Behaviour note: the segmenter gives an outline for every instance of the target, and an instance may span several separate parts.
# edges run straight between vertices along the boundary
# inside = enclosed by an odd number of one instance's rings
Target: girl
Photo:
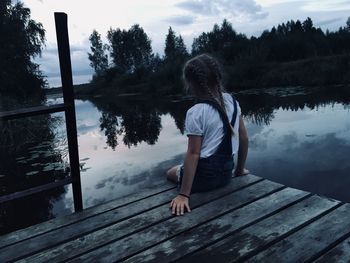
[[[185,208],[190,213],[189,200],[190,193],[208,191],[223,186],[229,183],[232,177],[232,172],[234,167],[233,156],[238,150],[237,166],[234,173],[237,177],[249,173],[244,167],[248,150],[248,139],[238,102],[231,95],[223,92],[222,83],[222,74],[218,62],[209,55],[203,54],[193,58],[186,63],[183,70],[183,76],[185,83],[187,89],[198,98],[199,102],[192,107],[187,111],[185,125],[185,132],[188,137],[188,147],[184,163],[183,165],[176,166],[167,171],[167,178],[177,183],[180,190],[178,195],[171,201],[170,206],[173,214],[179,215],[183,215]]]

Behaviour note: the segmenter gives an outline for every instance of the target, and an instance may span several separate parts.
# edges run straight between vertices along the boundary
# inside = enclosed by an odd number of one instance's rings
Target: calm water
[[[350,90],[342,88],[315,89],[289,88],[287,89],[271,89],[260,91],[246,91],[236,95],[241,105],[250,140],[247,168],[254,174],[293,187],[332,197],[344,201],[350,202],[350,164],[348,160],[350,152]],[[81,174],[84,204],[86,208],[116,198],[139,191],[146,187],[164,183],[165,179],[164,173],[167,168],[182,161],[187,145],[187,139],[183,134],[183,126],[186,110],[194,103],[189,100],[172,101],[166,100],[152,101],[136,97],[103,98],[96,98],[85,100],[76,100],[79,149],[82,170]],[[25,172],[27,180],[33,180],[44,172],[52,172],[46,178],[55,178],[66,174],[67,161],[65,141],[65,129],[62,123],[63,116],[58,114],[56,123],[52,129],[53,136],[47,144],[52,145],[48,151],[41,143],[31,146],[30,151],[17,153],[17,161],[30,164]],[[69,213],[73,210],[72,193],[69,185],[59,191],[49,193],[47,202],[40,208],[46,210],[45,217],[32,216],[32,222],[38,222],[59,215]],[[42,164],[45,153],[48,158],[59,157],[54,165]],[[2,226],[3,232],[11,228],[9,220],[2,214]],[[0,181],[10,176],[2,167]],[[57,103],[61,100],[51,97],[47,103]],[[17,222],[17,228],[24,225]],[[17,186],[10,189],[20,188],[17,181]],[[10,203],[5,209],[11,209]]]

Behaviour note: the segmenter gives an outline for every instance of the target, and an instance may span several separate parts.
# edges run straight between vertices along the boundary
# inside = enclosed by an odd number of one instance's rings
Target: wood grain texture
[[[230,213],[224,215],[205,224],[195,228],[171,239],[157,245],[133,257],[129,258],[126,262],[168,262],[171,260],[176,260],[200,248],[204,245],[223,237],[233,232],[255,223],[264,218],[274,213],[280,209],[308,196],[308,193],[298,190],[287,188],[258,200]],[[214,257],[208,262],[223,262]],[[188,260],[191,262],[202,262],[200,261],[194,261]]]
[[[129,204],[119,209],[114,209],[65,227],[61,229],[58,229],[16,244],[0,250],[1,254],[0,259],[18,259],[31,254],[46,250],[38,255],[31,256],[24,261],[31,262],[46,262],[50,257],[50,262],[59,261],[78,255],[91,249],[127,235],[130,233],[143,228],[159,220],[171,217],[169,213],[168,204],[172,198],[176,196],[177,190],[173,189],[149,197]],[[262,180],[254,176],[249,176],[238,180],[224,188],[219,189],[202,196],[200,195],[194,196],[194,205],[199,205],[246,186],[250,184]],[[49,251],[45,248],[54,247]],[[21,252],[14,252],[21,248]],[[158,209],[160,205],[164,210]]]
[[[340,202],[323,198],[318,196],[312,196],[283,210],[278,213],[229,236],[214,244],[185,257],[177,262],[213,262],[217,260],[220,262],[233,262],[242,261],[252,255],[267,247],[273,242],[287,236],[307,224],[335,208],[340,204]],[[203,246],[216,240],[211,239],[200,244]]]
[[[243,206],[271,193],[281,189],[281,185],[267,181],[263,181],[233,193],[199,207],[184,216],[174,217],[166,221],[157,224],[144,230],[95,250],[76,259],[72,260],[72,262],[93,262],[98,259],[101,262],[112,262],[122,260],[150,247],[180,234],[185,231],[198,226]],[[224,229],[220,229],[219,231],[224,231]],[[285,193],[282,189],[280,192]]]
[[[313,257],[316,256],[324,250],[333,243],[340,239],[345,235],[350,232],[350,204],[345,204],[336,209],[323,217],[284,239],[248,260],[247,262],[271,262],[271,260],[278,262],[304,262],[309,260]]]
[[[350,261],[350,238],[347,238],[328,252],[323,255],[314,262],[317,263],[328,263],[332,262],[341,263],[349,263]]]
[[[65,216],[60,217],[23,229],[4,235],[0,237],[0,248],[40,235],[71,224],[102,213],[112,210],[117,209],[128,204],[148,197],[164,191],[168,191],[175,188],[173,184],[167,183],[168,184],[161,185],[155,188],[147,189],[138,193],[129,195],[109,202],[104,204],[88,208],[81,212],[75,213]]]
[[[52,220],[52,228],[48,222],[17,232],[19,236],[11,237],[11,234],[0,238],[0,244],[4,244],[0,251],[0,262],[110,262],[256,262],[330,262],[350,262],[350,205],[284,186],[255,176],[250,175],[233,179],[232,184],[214,191],[191,195],[190,204],[193,212],[177,217],[172,215],[169,209],[170,200],[176,196],[178,190],[168,184],[142,192],[135,196],[130,196],[88,209],[80,213]],[[20,235],[25,238],[20,240]]]

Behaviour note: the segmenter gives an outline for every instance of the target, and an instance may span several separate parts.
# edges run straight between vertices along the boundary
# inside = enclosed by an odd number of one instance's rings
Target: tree
[[[45,31],[41,23],[36,22],[30,18],[30,9],[23,6],[23,3],[18,2],[12,5],[10,0],[2,0],[0,3],[0,75],[0,94],[18,97],[26,97],[29,95],[41,93],[45,83],[41,72],[38,65],[31,60],[37,56],[40,56],[45,40]]]
[[[165,60],[170,60],[174,58],[175,56],[176,50],[176,37],[175,32],[171,29],[173,28],[169,27],[168,33],[166,37],[165,44],[164,54]]]
[[[148,37],[146,33],[144,31],[142,27],[141,27],[137,24],[135,24],[129,29],[128,34],[130,39],[130,43],[131,45],[129,46],[131,53],[131,60],[132,66],[131,64],[132,70],[134,70],[144,68],[148,68],[150,64],[152,56],[152,52],[151,41]]]
[[[108,32],[107,37],[110,43],[111,49],[111,55],[114,65],[121,73],[125,73],[126,72],[130,69],[131,65],[130,55],[129,44],[128,34],[126,30],[121,31],[119,28],[115,30],[111,29]]]
[[[157,52],[152,58],[150,66],[151,72],[157,72],[160,68],[162,64],[163,61]]]
[[[102,42],[100,34],[95,30],[94,29],[92,33],[89,38],[89,39],[91,43],[91,47],[90,48],[92,53],[88,53],[88,57],[91,62],[90,61],[90,65],[95,71],[96,75],[100,75],[107,70],[108,66],[108,55],[104,53],[107,47],[102,43]]]
[[[171,27],[169,27],[168,33],[165,40],[164,59],[164,66],[161,70],[161,75],[165,76],[165,78],[171,85],[172,89],[172,93],[180,93],[182,89],[181,80],[182,72],[182,68],[185,61],[189,56],[185,44],[181,35],[177,36]]]
[[[168,33],[166,37],[165,43],[164,56],[165,61],[174,61],[174,59],[183,61],[183,60],[189,56],[185,45],[182,36],[180,35],[177,37],[175,32],[173,31],[171,27],[169,27]]]
[[[210,53],[215,54],[224,58],[228,61],[233,61],[242,51],[247,49],[249,42],[245,35],[241,34],[237,34],[233,28],[231,23],[224,19],[221,25],[214,24],[212,31],[206,33],[202,33],[199,37],[194,39],[192,46],[192,55],[206,52]]]
[[[345,28],[349,33],[350,31],[350,17],[348,17],[346,24],[346,28]]]
[[[215,24],[210,32],[206,33],[202,33],[198,38],[195,38],[192,47],[192,53],[196,54],[204,52],[211,52],[209,53],[220,51],[226,48],[230,49],[238,37],[236,33],[231,24],[225,18],[220,26]]]
[[[205,52],[210,52],[209,49],[209,40],[208,33],[202,33],[199,37],[195,38],[194,39],[192,45],[192,55],[196,55]]]
[[[149,68],[152,58],[152,53],[151,42],[147,35],[144,31],[140,26],[136,24],[131,27],[128,31],[124,30],[120,30],[119,28],[115,30],[111,29],[108,32],[107,37],[111,45],[111,55],[114,64],[116,68],[120,70],[121,73],[131,73],[143,68]]]
[[[176,38],[176,51],[179,57],[180,56],[182,58],[187,58],[189,55],[185,44],[183,39],[181,35],[178,35],[180,36]]]
[[[308,17],[302,24],[302,25],[304,32],[312,32],[314,28],[313,25],[313,23],[310,17]]]

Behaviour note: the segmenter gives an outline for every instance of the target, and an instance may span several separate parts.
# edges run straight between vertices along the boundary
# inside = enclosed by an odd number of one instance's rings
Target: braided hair
[[[228,123],[230,123],[229,119],[226,112],[225,105],[222,93],[224,90],[222,86],[222,71],[220,66],[216,59],[207,54],[203,54],[193,58],[186,62],[183,71],[183,78],[185,82],[187,88],[190,88],[196,96],[204,99],[208,99],[218,104],[219,107],[222,111]],[[234,135],[233,127],[230,124],[230,130],[232,135]]]

